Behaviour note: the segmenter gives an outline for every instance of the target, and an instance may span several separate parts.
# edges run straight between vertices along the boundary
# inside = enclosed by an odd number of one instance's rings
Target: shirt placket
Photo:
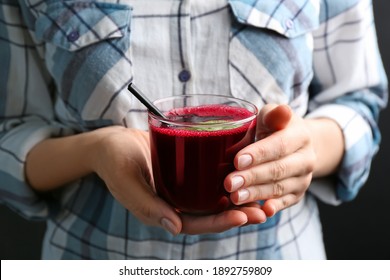
[[[183,0],[178,3],[177,10],[177,18],[172,19],[171,30],[171,40],[172,54],[173,88],[174,94],[178,95],[181,94],[191,94],[193,91],[194,73],[192,64],[191,35],[191,0]]]

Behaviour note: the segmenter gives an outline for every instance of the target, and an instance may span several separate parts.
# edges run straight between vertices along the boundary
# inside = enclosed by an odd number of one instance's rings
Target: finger
[[[182,228],[182,222],[176,211],[166,202],[159,197],[157,195],[152,189],[152,187],[148,184],[143,176],[141,171],[130,174],[128,180],[124,180],[124,182],[131,182],[131,187],[126,186],[121,188],[121,194],[117,198],[120,202],[136,216],[139,220],[148,225],[150,225],[162,227],[169,231],[171,234],[176,235],[180,233]]]
[[[287,105],[268,104],[263,107],[259,113],[258,117],[257,126],[257,139],[261,139],[264,137],[261,135],[266,134],[283,129],[287,126],[292,117],[292,112],[291,108]]]
[[[248,219],[247,223],[244,225],[254,224],[265,223],[267,219],[267,217],[265,213],[262,209],[259,203],[255,202],[251,203],[250,203],[243,205],[244,206],[237,208],[241,211],[245,213]]]
[[[303,194],[299,196],[294,194],[290,194],[285,196],[278,198],[266,200],[263,206],[262,207],[263,211],[266,213],[267,217],[271,217],[275,215],[278,212],[294,205],[299,202],[302,198]]]
[[[182,214],[181,217],[183,222],[182,233],[192,234],[213,233],[217,233],[222,232],[228,230],[232,228],[241,226],[247,223],[248,219],[245,213],[239,210],[228,210],[215,215],[201,216],[197,216]]]
[[[311,175],[307,175],[299,177],[293,177],[280,181],[273,182],[266,184],[253,186],[242,188],[237,191],[230,194],[230,198],[232,202],[236,205],[240,205],[255,201],[264,200],[275,198],[279,198],[291,194],[297,195],[306,191],[311,181]]]
[[[173,208],[160,198],[156,196],[150,197],[148,195],[140,196],[136,196],[140,198],[138,201],[144,201],[143,203],[139,203],[131,207],[132,213],[145,224],[162,227],[168,231],[173,235],[176,235],[180,233],[182,229],[182,222],[176,211]]]
[[[288,129],[276,132],[265,138],[245,147],[237,153],[234,159],[234,164],[237,170],[243,170],[262,163],[277,160],[293,153],[299,150],[305,152],[304,148],[310,144],[310,138],[304,128],[296,128],[294,129]]]
[[[260,164],[244,170],[235,171],[227,175],[224,181],[225,189],[229,192],[234,192],[240,188],[244,188],[253,185],[259,185],[283,180],[292,177],[298,177],[310,174],[312,173],[315,167],[315,161],[316,157],[313,153],[297,152],[281,159]]]
[[[256,138],[259,140],[243,149],[235,156],[234,162],[236,169],[243,169],[260,162],[264,162],[273,158],[279,158],[285,154],[294,151],[292,144],[295,144],[295,150],[298,149],[300,142],[294,141],[289,141],[291,137],[293,139],[302,136],[298,133],[287,132],[281,133],[275,133],[275,131],[284,131],[283,129],[290,123],[293,116],[291,109],[286,105],[265,105],[258,116],[257,134]]]

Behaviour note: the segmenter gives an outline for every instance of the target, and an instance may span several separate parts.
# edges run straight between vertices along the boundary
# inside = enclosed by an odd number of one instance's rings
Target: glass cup
[[[229,195],[224,188],[224,179],[231,172],[235,170],[233,161],[237,152],[254,141],[255,136],[257,107],[251,103],[243,100],[227,96],[201,94],[203,95],[187,95],[173,96],[157,100],[153,102],[169,119],[165,119],[148,112],[148,120],[151,146],[152,166],[155,186],[158,194],[180,212],[195,214],[208,214],[220,212],[231,206]]]

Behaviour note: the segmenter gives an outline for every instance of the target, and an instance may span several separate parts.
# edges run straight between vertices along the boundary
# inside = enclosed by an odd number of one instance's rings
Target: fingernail
[[[231,190],[232,192],[237,190],[238,189],[243,186],[244,182],[244,181],[243,177],[239,176],[233,176],[231,182],[232,180],[232,190]]]
[[[246,201],[249,197],[249,191],[245,189],[241,190],[238,193],[238,201],[241,202]]]
[[[271,217],[275,216],[276,212],[276,209],[273,205],[272,209],[273,213]]]
[[[272,213],[267,217],[272,218],[275,214],[276,210],[275,206],[271,205],[270,207],[272,210],[271,209]]]
[[[171,233],[173,235],[177,235],[177,229],[175,225],[168,219],[166,218],[162,218],[160,222],[164,229],[165,229]]]
[[[243,154],[245,155],[241,155],[238,159],[238,168],[241,169],[245,168],[251,165],[252,163],[252,157],[248,154]]]

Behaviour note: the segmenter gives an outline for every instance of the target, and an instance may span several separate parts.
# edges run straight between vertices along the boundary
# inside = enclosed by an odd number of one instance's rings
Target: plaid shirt
[[[42,258],[90,259],[325,259],[320,220],[316,203],[317,198],[329,203],[337,204],[354,198],[367,179],[372,158],[377,151],[380,139],[377,123],[379,112],[387,103],[387,84],[377,45],[371,0],[264,0],[156,0],[150,1],[124,0],[84,1],[0,0],[0,201],[29,219],[47,219]],[[261,107],[264,103],[287,103],[298,114],[307,118],[324,117],[334,119],[343,130],[345,139],[345,155],[335,179],[314,180],[303,200],[269,220],[264,224],[232,229],[221,234],[183,235],[173,236],[162,229],[143,225],[111,196],[101,179],[92,174],[44,197],[37,195],[24,180],[25,156],[35,144],[47,138],[73,134],[115,124],[147,130],[145,108],[127,92],[127,85],[132,81],[153,99],[165,96],[189,93],[216,93],[244,98]]]

